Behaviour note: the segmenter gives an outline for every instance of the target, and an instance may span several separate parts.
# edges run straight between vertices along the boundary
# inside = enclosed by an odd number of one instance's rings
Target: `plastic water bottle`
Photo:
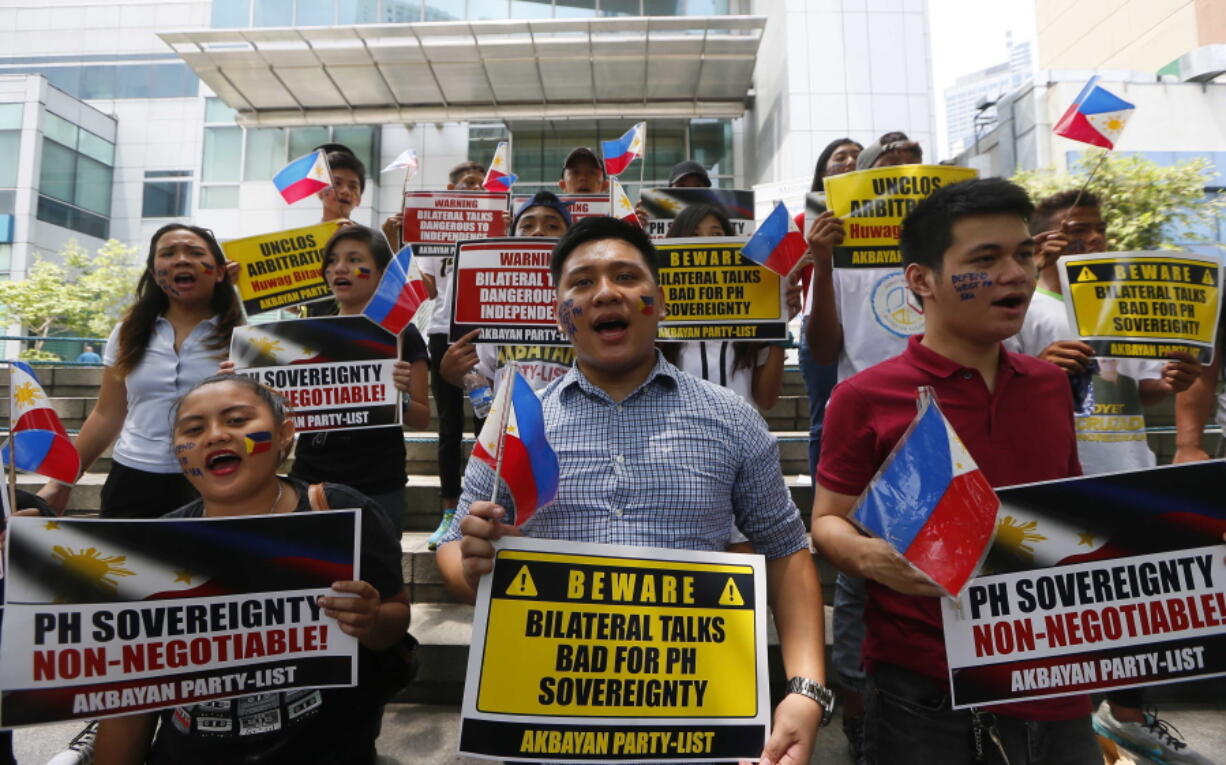
[[[488,414],[493,402],[493,393],[488,380],[473,368],[462,379],[463,387],[469,399],[475,416],[479,419],[484,419]]]

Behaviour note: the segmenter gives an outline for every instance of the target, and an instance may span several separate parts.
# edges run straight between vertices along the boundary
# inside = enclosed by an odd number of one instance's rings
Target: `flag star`
[[[1095,536],[1092,532],[1086,531],[1088,532],[1080,532],[1078,546],[1083,546],[1093,547],[1095,544]]]
[[[13,391],[13,397],[19,405],[27,406],[33,403],[43,396],[38,387],[29,382],[24,382]]]
[[[174,581],[175,583],[182,582],[191,585],[194,574],[190,570],[179,570],[175,572],[176,575]]]
[[[60,522],[52,520],[47,522],[43,525],[45,530],[56,530],[60,529]]]

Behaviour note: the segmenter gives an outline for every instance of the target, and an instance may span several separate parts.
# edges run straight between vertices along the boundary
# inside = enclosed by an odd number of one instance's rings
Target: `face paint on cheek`
[[[563,329],[564,333],[571,337],[576,334],[577,328],[574,321],[574,317],[582,314],[582,309],[574,305],[574,299],[567,299],[559,306],[558,313],[558,319]]]
[[[258,432],[247,433],[244,438],[245,448],[248,455],[254,455],[270,451],[272,446],[272,434],[268,431],[256,431]]]
[[[963,301],[973,299],[978,296],[979,291],[984,288],[991,287],[993,283],[985,272],[968,272],[960,274],[955,274],[951,277],[953,286],[955,291]]]
[[[210,275],[214,273],[215,269],[214,265],[206,261],[198,261],[198,262],[203,273],[207,275]]]
[[[174,453],[178,455],[195,448],[196,444],[193,442],[177,445],[174,448]]]
[[[169,278],[169,273],[168,269],[163,268],[155,270],[155,283],[164,291],[172,295],[178,296],[180,293],[173,285]]]
[[[357,278],[367,280],[371,278],[372,272],[370,268],[360,266],[356,268],[356,274]]]
[[[189,476],[196,477],[203,477],[203,471],[199,468],[192,467],[187,471]]]
[[[640,313],[647,315],[651,315],[655,313],[654,301],[654,297],[649,295],[645,295],[639,297],[639,307]]]

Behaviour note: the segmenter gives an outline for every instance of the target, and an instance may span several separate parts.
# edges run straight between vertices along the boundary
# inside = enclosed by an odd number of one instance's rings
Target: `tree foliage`
[[[26,334],[42,336],[57,335],[106,337],[130,301],[143,266],[130,265],[137,250],[113,239],[108,241],[92,255],[73,240],[69,241],[60,253],[60,262],[37,258],[29,268],[25,280],[0,282],[0,317],[6,323],[21,323]],[[23,357],[55,359],[54,355],[42,350],[41,340]]]
[[[1187,241],[1211,241],[1196,232],[1196,228],[1216,228],[1216,219],[1226,208],[1226,196],[1206,196],[1204,189],[1212,175],[1212,164],[1204,159],[1195,159],[1164,166],[1139,156],[1125,156],[1109,152],[1087,187],[1102,201],[1102,213],[1108,227],[1108,248],[1113,251],[1133,251],[1176,248],[1172,238]],[[1073,167],[1073,173],[1056,172],[1050,169],[1018,172],[1012,179],[1027,190],[1036,201],[1055,193],[1070,189],[1079,189],[1102,155],[1095,152],[1084,155]]]

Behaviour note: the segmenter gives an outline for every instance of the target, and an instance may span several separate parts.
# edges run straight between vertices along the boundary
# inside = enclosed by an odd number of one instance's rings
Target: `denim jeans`
[[[837,572],[833,613],[833,631],[831,657],[835,679],[846,688],[863,693],[865,677],[861,658],[865,629],[864,621],[865,593],[865,580]]]
[[[807,330],[802,330],[799,342],[799,364],[806,387],[808,402],[810,427],[809,452],[810,474],[815,475],[820,449],[822,426],[825,405],[837,380],[837,363],[828,365],[820,365],[812,358],[807,339]],[[801,327],[807,327],[807,316]]]
[[[947,765],[977,762],[973,715],[970,710],[951,710],[947,686],[912,671],[883,663],[867,676],[866,720],[864,732],[868,762],[882,765],[941,763]],[[1097,765],[1103,761],[1088,716],[1064,721],[1035,721],[985,714],[984,723],[994,720],[1003,753],[985,729],[979,738],[985,764],[996,765]]]

